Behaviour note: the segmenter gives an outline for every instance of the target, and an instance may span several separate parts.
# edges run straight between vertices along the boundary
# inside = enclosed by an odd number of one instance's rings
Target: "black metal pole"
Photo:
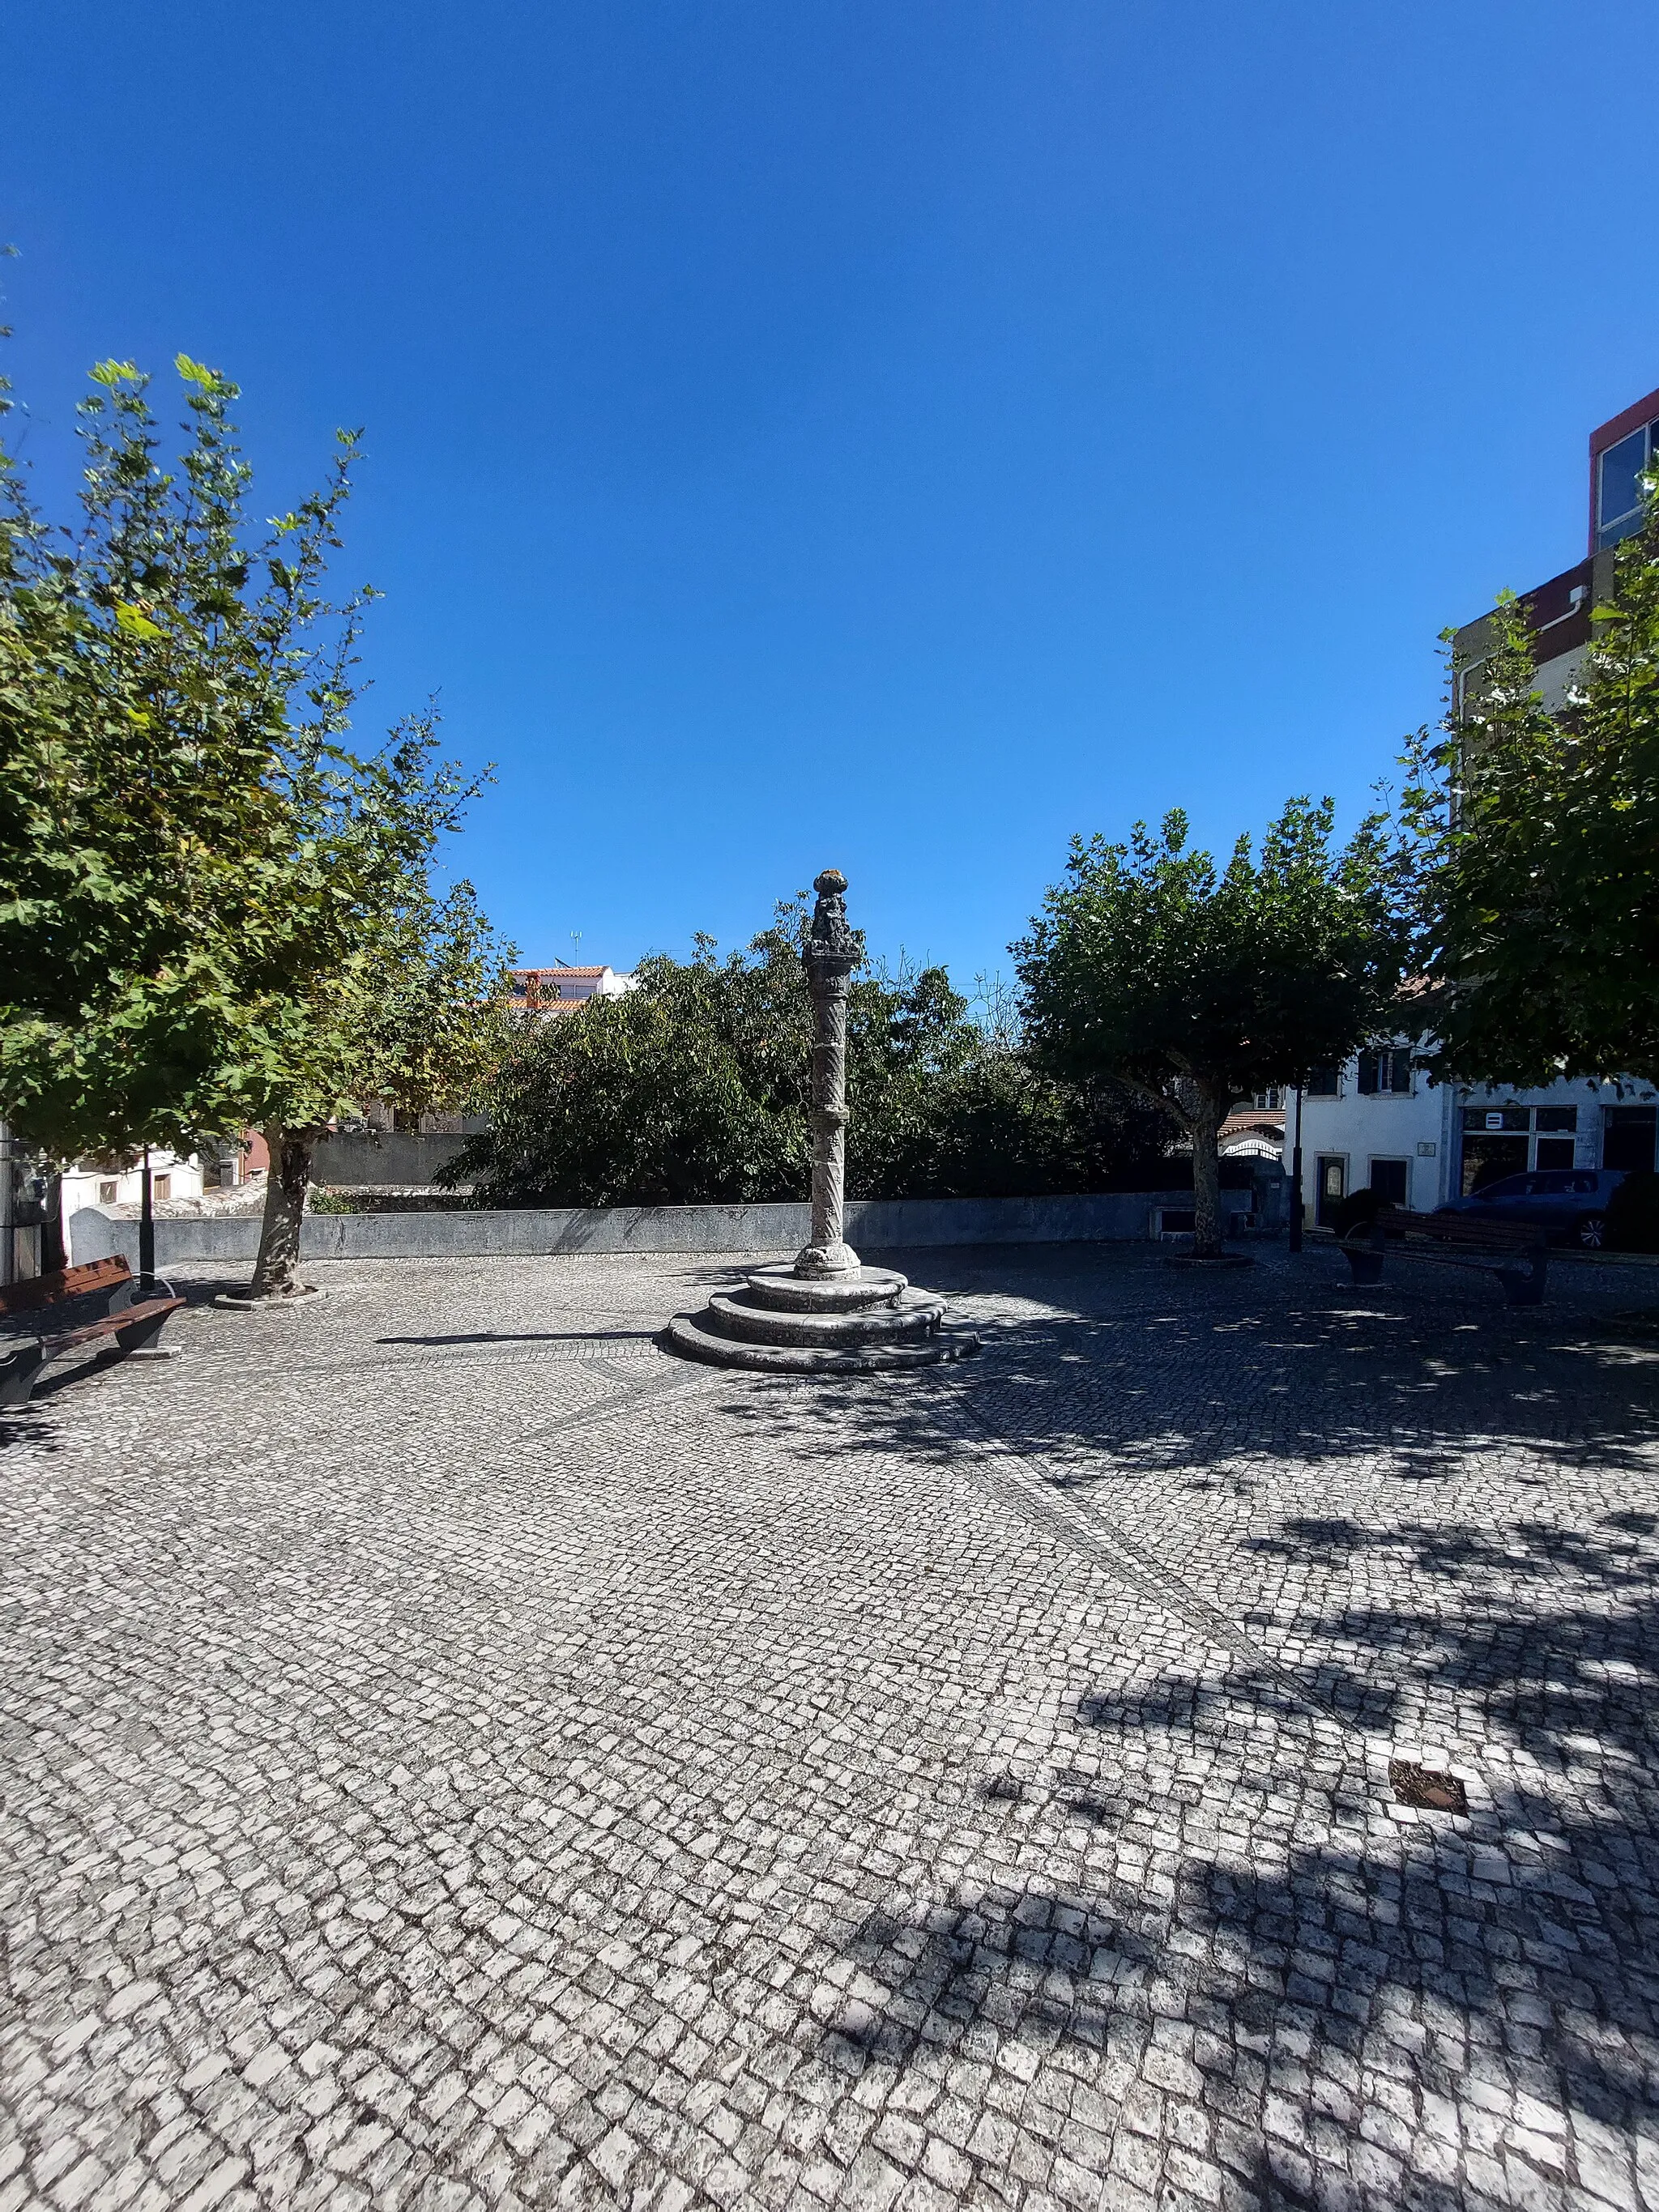
[[[15,1280],[15,1246],[14,1177],[13,1160],[15,1149],[9,1124],[0,1119],[0,1288],[10,1287]]]
[[[1302,1108],[1303,1087],[1298,1084],[1296,1092],[1292,1173],[1293,1188],[1289,1229],[1289,1250],[1294,1255],[1303,1250],[1304,1210],[1303,1190]]]
[[[139,1274],[141,1285],[147,1286],[154,1279],[155,1266],[152,1182],[149,1146],[146,1145],[143,1151],[139,1235]]]

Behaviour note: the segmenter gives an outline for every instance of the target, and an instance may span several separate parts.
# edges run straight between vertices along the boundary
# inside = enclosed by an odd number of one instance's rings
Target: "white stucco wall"
[[[125,1170],[103,1170],[78,1164],[65,1170],[61,1176],[61,1216],[67,1248],[71,1243],[71,1224],[77,1212],[106,1203],[137,1206],[142,1203],[143,1171],[137,1165]],[[167,1178],[167,1200],[201,1198],[204,1186],[201,1163],[193,1157],[183,1159],[166,1151],[155,1150],[151,1152],[152,1178]],[[80,1256],[69,1248],[69,1263],[78,1264]]]
[[[1316,1217],[1317,1163],[1321,1155],[1334,1155],[1345,1160],[1345,1188],[1350,1192],[1369,1183],[1373,1158],[1405,1159],[1407,1163],[1407,1202],[1414,1211],[1431,1211],[1445,1196],[1442,1178],[1447,1171],[1449,1092],[1417,1076],[1410,1096],[1362,1096],[1357,1089],[1357,1062],[1350,1061],[1341,1073],[1340,1096],[1334,1099],[1304,1097],[1301,1114],[1304,1203],[1310,1221]],[[1293,1096],[1288,1121],[1293,1128],[1295,1110]]]
[[[1432,1085],[1417,1071],[1411,1095],[1396,1097],[1358,1093],[1357,1061],[1352,1060],[1342,1069],[1338,1098],[1303,1098],[1303,1197],[1310,1223],[1316,1218],[1318,1161],[1322,1154],[1344,1159],[1346,1191],[1367,1186],[1374,1158],[1408,1160],[1408,1202],[1413,1210],[1428,1211],[1460,1192],[1465,1109],[1497,1110],[1504,1107],[1574,1106],[1577,1109],[1573,1165],[1601,1167],[1604,1106],[1656,1104],[1654,1087],[1634,1082],[1563,1081],[1540,1087],[1468,1089]],[[1293,1139],[1295,1098],[1291,1093],[1287,1117],[1287,1150]],[[1527,1164],[1535,1165],[1535,1130]]]

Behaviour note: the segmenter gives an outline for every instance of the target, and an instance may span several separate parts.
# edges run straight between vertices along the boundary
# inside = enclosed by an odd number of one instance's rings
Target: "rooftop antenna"
[[[579,964],[579,960],[574,956],[579,955],[580,943],[582,933],[579,931],[571,931],[570,935],[573,946],[573,966]]]

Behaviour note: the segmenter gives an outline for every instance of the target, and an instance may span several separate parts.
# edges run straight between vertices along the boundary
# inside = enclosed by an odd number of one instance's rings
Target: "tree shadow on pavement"
[[[1542,1309],[1505,1309],[1483,1279],[1406,1279],[1360,1292],[1325,1272],[1291,1273],[1283,1261],[1200,1282],[1173,1275],[1139,1254],[1109,1251],[1086,1264],[1019,1255],[931,1268],[929,1286],[976,1301],[957,1310],[985,1339],[984,1358],[923,1384],[820,1382],[837,1416],[877,1442],[889,1425],[913,1431],[920,1401],[971,1403],[977,1419],[1004,1442],[1054,1461],[1054,1474],[1075,1483],[1179,1469],[1200,1480],[1208,1470],[1269,1461],[1275,1468],[1383,1458],[1395,1475],[1436,1480],[1510,1443],[1547,1460],[1645,1468],[1659,1433],[1659,1348],[1635,1339],[1612,1311],[1629,1293],[1613,1270],[1577,1270],[1561,1297]],[[908,1255],[912,1271],[939,1255]]]
[[[1142,1891],[1079,1875],[1069,1844],[1022,1887],[872,1915],[848,1933],[849,2002],[823,2028],[835,2063],[912,2068],[933,2048],[981,2062],[1012,2039],[1048,2051],[1068,2040],[1122,2060],[1124,2088],[1097,2148],[1152,2202],[1169,2143],[1197,2147],[1248,2203],[1462,2211],[1501,2203],[1638,2202],[1632,2149],[1659,2136],[1659,1789],[1654,1779],[1659,1629],[1656,1361],[1606,1310],[1629,1291],[1581,1273],[1543,1310],[1493,1308],[1486,1285],[1388,1285],[1376,1295],[1261,1270],[1177,1290],[1148,1267],[1081,1271],[979,1267],[984,1364],[920,1384],[830,1383],[750,1404],[785,1446],[896,1454],[964,1475],[981,1452],[1018,1455],[1030,1478],[1164,1559],[1173,1588],[1183,1576],[1262,1639],[1281,1668],[1146,1676],[1104,1636],[1100,1678],[1071,1708],[1097,1781],[1056,1802],[1103,1844],[1175,1775],[1207,1770],[1218,1789],[1296,1805],[1286,1849],[1259,1850],[1247,1823],[1227,1851],[1180,1845]],[[1488,1753],[1475,1820],[1385,1811],[1386,1784],[1352,1744],[1368,1808],[1342,1808],[1294,1751],[1307,1716],[1283,1678],[1286,1665],[1340,1717],[1381,1737],[1443,1722],[1463,1757]],[[1237,1743],[1270,1741],[1254,1778]],[[1176,1831],[1188,1793],[1154,1809]],[[1167,2142],[1145,2116],[1163,2098]]]
[[[842,2071],[944,2069],[970,2094],[974,2078],[1030,2080],[1035,2059],[1070,2044],[1097,2054],[1113,2094],[1073,2105],[1069,2149],[1097,2185],[1109,2173],[1155,2191],[1170,2148],[1230,2179],[1233,2203],[1461,2212],[1494,2203],[1545,2202],[1551,2188],[1594,2186],[1597,2201],[1626,2202],[1635,2145],[1659,2133],[1648,2076],[1655,2019],[1653,1893],[1586,1885],[1608,1856],[1599,1832],[1556,1828],[1552,1853],[1510,1861],[1502,1882],[1474,1879],[1427,1830],[1401,1852],[1317,1844],[1293,1849],[1275,1869],[1194,1852],[1159,1882],[1030,1881],[868,1915],[846,1933],[840,1957],[856,1971],[821,2025],[821,2056]],[[995,2164],[994,2129],[968,2147]]]

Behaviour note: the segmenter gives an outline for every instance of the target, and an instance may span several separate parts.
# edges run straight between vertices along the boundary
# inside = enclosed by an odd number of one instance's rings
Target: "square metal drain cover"
[[[1455,1775],[1407,1760],[1390,1760],[1389,1772],[1397,1802],[1410,1807],[1466,1815],[1468,1809],[1464,1784]]]

